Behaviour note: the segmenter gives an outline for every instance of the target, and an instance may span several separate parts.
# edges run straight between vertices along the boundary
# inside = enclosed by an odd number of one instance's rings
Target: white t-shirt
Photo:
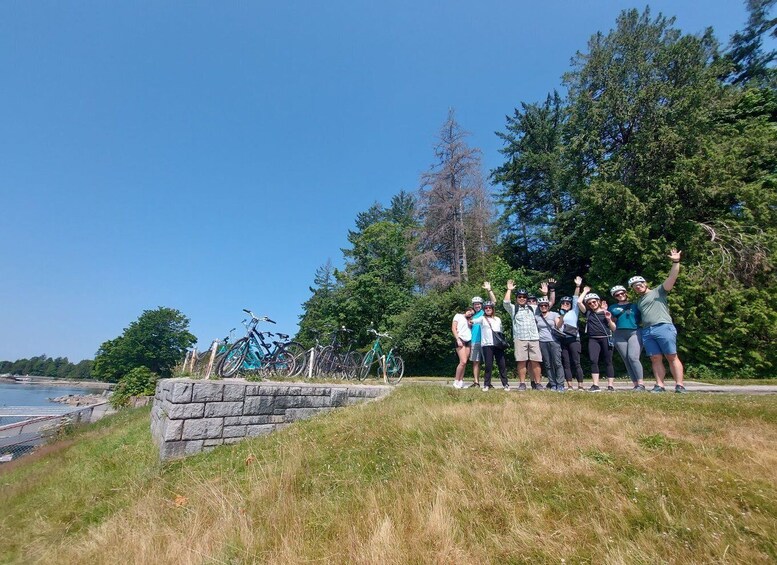
[[[500,318],[496,316],[490,317],[484,316],[477,319],[473,319],[473,323],[480,325],[482,333],[481,336],[481,346],[494,346],[493,335],[493,331],[502,332],[502,323]]]
[[[456,325],[457,336],[465,342],[471,341],[472,337],[472,333],[465,315],[460,313],[455,315],[453,320]]]

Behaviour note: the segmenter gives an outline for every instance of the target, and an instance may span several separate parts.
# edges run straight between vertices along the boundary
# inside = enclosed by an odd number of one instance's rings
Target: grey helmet
[[[583,301],[586,305],[589,301],[594,300],[601,300],[598,294],[594,293],[587,293]]]
[[[472,304],[478,303],[483,304],[484,301],[482,297],[478,296],[476,296],[471,299]]]
[[[628,281],[628,286],[632,286],[637,283],[646,283],[646,280],[641,276],[632,276]]]
[[[610,293],[613,297],[616,293],[621,291],[626,292],[626,288],[621,285],[615,285],[617,286],[613,286],[610,290]]]

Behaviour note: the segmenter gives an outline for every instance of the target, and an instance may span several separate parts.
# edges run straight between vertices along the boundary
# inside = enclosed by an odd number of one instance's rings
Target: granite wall
[[[393,387],[368,385],[250,382],[239,380],[207,381],[188,379],[166,379],[158,381],[151,413],[151,429],[153,438],[160,450],[160,458],[164,460],[181,457],[277,430],[297,420],[308,418],[325,411],[374,399],[390,393]]]

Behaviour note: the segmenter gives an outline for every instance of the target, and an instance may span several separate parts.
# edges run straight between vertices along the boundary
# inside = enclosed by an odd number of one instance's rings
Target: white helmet
[[[484,300],[479,296],[476,296],[471,299],[472,304],[478,303],[483,304]]]
[[[617,285],[613,287],[610,290],[611,295],[614,296],[616,293],[621,291],[626,292],[626,288],[621,285]]]
[[[598,294],[594,293],[587,293],[584,299],[584,304],[592,300],[601,300]]]
[[[632,286],[637,283],[644,283],[647,281],[641,276],[632,276],[628,281],[628,286]]]
[[[537,301],[538,305],[549,305],[550,303],[548,298],[546,297],[540,297]]]

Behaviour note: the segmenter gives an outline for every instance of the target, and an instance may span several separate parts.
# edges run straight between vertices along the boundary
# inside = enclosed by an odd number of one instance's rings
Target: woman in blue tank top
[[[642,348],[638,332],[640,319],[640,314],[636,305],[629,302],[626,288],[620,285],[616,285],[610,289],[611,295],[617,300],[617,304],[612,304],[608,308],[616,323],[616,329],[614,333],[614,346],[623,360],[627,373],[633,382],[633,391],[644,391],[643,372],[640,356]]]

